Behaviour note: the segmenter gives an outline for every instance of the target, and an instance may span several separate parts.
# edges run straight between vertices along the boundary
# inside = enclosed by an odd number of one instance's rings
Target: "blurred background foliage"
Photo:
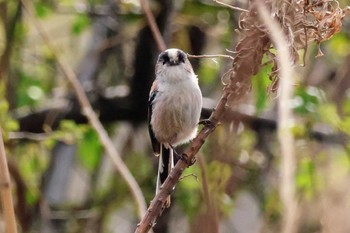
[[[95,132],[86,121],[69,86],[57,66],[57,62],[29,20],[19,0],[0,0],[0,124],[4,131],[11,175],[13,179],[18,223],[22,232],[68,232],[133,232],[138,221],[133,200],[126,185],[107,158]],[[153,198],[155,188],[157,159],[152,156],[146,122],[148,93],[158,52],[153,41],[138,0],[33,0],[35,13],[60,49],[60,56],[71,65],[120,153],[141,187],[147,202]],[[165,211],[155,227],[155,232],[215,232],[216,227],[225,233],[279,232],[282,211],[278,193],[279,165],[280,154],[276,134],[276,96],[269,92],[271,63],[266,57],[266,63],[252,80],[252,90],[239,105],[232,107],[232,119],[227,119],[209,138],[202,149],[196,164],[188,169],[175,189],[172,208]],[[350,223],[347,219],[350,213],[350,143],[350,19],[346,17],[343,23],[343,30],[320,46],[325,56],[317,58],[318,45],[310,46],[305,56],[300,51],[301,65],[296,67],[297,75],[293,81],[295,91],[292,103],[297,124],[293,129],[296,140],[297,173],[295,178],[300,206],[300,232],[350,232]],[[208,0],[153,1],[150,5],[169,47],[178,47],[191,54],[230,54],[236,44],[239,13]],[[204,107],[207,111],[213,108],[220,95],[225,74],[231,65],[227,58],[191,59],[204,96]],[[246,9],[246,0],[224,1]],[[343,8],[349,1],[343,0],[339,3]]]

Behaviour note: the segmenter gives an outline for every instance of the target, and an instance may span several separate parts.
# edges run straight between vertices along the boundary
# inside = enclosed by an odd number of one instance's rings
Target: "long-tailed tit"
[[[153,149],[156,156],[159,156],[159,161],[157,181],[157,192],[174,166],[173,148],[179,145],[186,143],[195,137],[197,133],[197,126],[199,122],[202,104],[202,95],[198,84],[198,80],[185,53],[179,49],[173,48],[165,51],[159,55],[155,70],[156,77],[150,90],[149,103],[149,131]],[[165,204],[167,208],[170,204],[170,195]]]

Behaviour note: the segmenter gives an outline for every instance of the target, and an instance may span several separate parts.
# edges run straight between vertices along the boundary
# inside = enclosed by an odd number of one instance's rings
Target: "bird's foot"
[[[198,122],[200,123],[197,124],[201,125],[213,127],[215,127],[215,124],[209,119],[205,119]]]
[[[180,160],[184,161],[188,166],[189,167],[193,165],[196,161],[196,158],[194,157],[190,159],[189,158],[187,154],[183,153],[184,154],[180,155]]]

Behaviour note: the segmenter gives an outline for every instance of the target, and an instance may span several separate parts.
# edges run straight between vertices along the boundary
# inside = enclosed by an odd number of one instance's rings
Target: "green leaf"
[[[260,70],[257,75],[254,76],[252,80],[252,86],[254,90],[254,93],[256,93],[256,110],[258,115],[264,110],[267,104],[268,96],[267,91],[268,87],[271,83],[271,82],[268,75],[271,69],[271,65],[267,65],[260,69]]]
[[[294,109],[295,112],[301,114],[307,114],[311,112],[315,112],[321,98],[318,88],[310,87],[307,88],[300,86],[295,91],[296,100],[297,104],[295,108]]]
[[[325,122],[330,124],[335,127],[339,128],[339,123],[340,125],[341,120],[337,112],[336,106],[334,105],[328,104],[324,104],[319,106],[318,112],[321,119],[322,120]]]
[[[0,99],[0,124],[2,127],[4,131],[4,135],[5,139],[7,136],[7,132],[11,131],[15,131],[18,130],[19,126],[18,122],[12,118],[8,111],[9,109],[9,105],[6,99]],[[1,98],[3,98],[2,96]]]
[[[81,34],[90,24],[90,20],[88,16],[83,14],[81,14],[76,17],[73,23],[72,28],[71,30],[73,35],[77,36]]]
[[[17,107],[28,106],[35,106],[37,105],[39,100],[43,97],[42,84],[38,78],[23,72],[19,72],[18,74],[19,78],[16,95],[17,95]]]
[[[191,176],[191,174],[192,174],[196,175],[201,173],[200,172],[198,166],[190,166],[186,171],[184,175],[183,173],[183,177],[187,177],[182,179],[181,179],[180,183],[177,188],[177,192],[176,190],[175,195],[177,201],[184,211],[189,217],[190,219],[194,218],[194,217],[197,212],[202,200],[201,199],[201,183]]]
[[[5,124],[5,129],[8,131],[17,131],[19,129],[19,125],[17,121],[10,118],[8,119],[7,120]]]
[[[99,163],[101,158],[102,148],[98,136],[95,131],[91,128],[89,128],[84,134],[82,139],[80,141],[79,139],[78,148],[78,156],[81,162],[86,169],[91,172],[96,168]]]
[[[198,78],[201,85],[207,85],[211,84],[215,81],[216,83],[217,79],[217,75],[219,70],[219,66],[217,61],[214,59],[203,59],[201,60],[202,66],[201,64],[200,69],[198,72]]]
[[[296,184],[299,189],[303,191],[303,192],[307,197],[311,197],[312,195],[315,191],[316,180],[314,179],[316,178],[315,173],[315,165],[313,161],[309,158],[308,157],[301,160],[298,165],[298,170],[296,176]]]
[[[331,40],[327,41],[327,46],[330,48],[328,49],[334,53],[332,54],[334,57],[334,58],[340,61],[343,61],[344,58],[349,55],[350,47],[350,40],[348,36],[344,33],[338,33],[334,35]]]
[[[34,4],[35,12],[37,17],[40,18],[44,18],[48,16],[51,12],[51,10],[45,3],[41,2],[37,2],[35,3]]]
[[[60,123],[59,129],[53,132],[51,139],[54,139],[59,141],[63,141],[67,144],[73,144],[79,142],[83,137],[87,129],[87,125],[79,125],[74,122],[75,121],[67,120],[62,120]]]

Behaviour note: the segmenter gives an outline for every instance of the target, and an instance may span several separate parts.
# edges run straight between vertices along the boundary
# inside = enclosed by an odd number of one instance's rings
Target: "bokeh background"
[[[56,54],[49,50],[19,1],[0,1],[0,124],[3,129],[13,187],[17,218],[20,232],[63,233],[133,233],[138,221],[135,204],[126,184],[105,154],[97,135],[82,113],[75,95],[57,64]],[[154,77],[154,65],[159,53],[138,0],[33,0],[35,16],[50,35],[54,44],[59,47],[58,56],[71,66],[75,72],[89,99],[115,146],[140,186],[147,202],[151,201],[155,192],[157,160],[153,155],[147,129],[147,106],[149,89]],[[171,208],[164,211],[153,232],[170,233],[214,233],[218,225],[221,233],[279,232],[283,211],[279,194],[280,162],[280,149],[276,135],[277,117],[277,95],[269,91],[271,64],[266,56],[266,62],[252,79],[251,91],[231,109],[233,115],[225,120],[208,139],[197,157],[197,163],[187,170],[175,189]],[[343,30],[321,46],[324,56],[316,57],[319,51],[318,44],[309,45],[306,55],[302,50],[294,81],[295,91],[292,103],[296,124],[293,128],[297,165],[295,180],[299,205],[299,232],[350,233],[350,147],[350,19],[348,15],[343,21]],[[240,13],[209,0],[151,0],[149,4],[168,47],[177,47],[191,54],[232,54],[238,39],[236,31]],[[206,118],[220,97],[223,87],[222,80],[232,63],[230,59],[229,58],[191,59],[205,100],[202,118]],[[247,1],[224,1],[232,5],[247,8]],[[339,5],[344,8],[350,2],[342,0]],[[4,224],[0,213],[0,233]]]

